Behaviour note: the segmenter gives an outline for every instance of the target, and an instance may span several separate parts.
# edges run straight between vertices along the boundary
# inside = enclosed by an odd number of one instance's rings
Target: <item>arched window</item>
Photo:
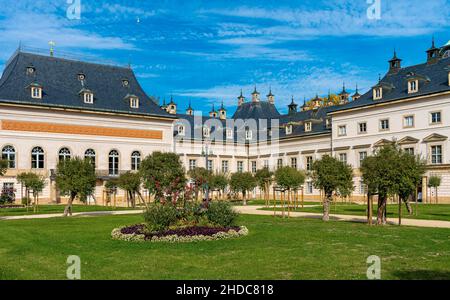
[[[119,154],[116,150],[112,150],[109,154],[109,175],[114,175],[114,176],[119,174]]]
[[[93,165],[94,169],[96,167],[95,158],[96,158],[96,154],[94,150],[92,149],[87,149],[85,152],[84,156],[86,160],[87,159],[90,160],[92,165]]]
[[[134,151],[131,155],[131,169],[134,170],[138,170],[140,166],[141,159],[141,155],[139,151]]]
[[[5,146],[2,150],[2,159],[8,162],[8,168],[14,168],[16,167],[16,163],[15,159],[16,157],[16,153],[14,147],[7,145],[9,146]]]
[[[32,149],[31,156],[31,168],[34,169],[43,169],[44,167],[44,150],[40,147],[35,147]]]
[[[59,158],[60,163],[62,161],[64,161],[70,159],[71,155],[71,153],[69,149],[64,147],[65,148],[61,148],[58,154]]]

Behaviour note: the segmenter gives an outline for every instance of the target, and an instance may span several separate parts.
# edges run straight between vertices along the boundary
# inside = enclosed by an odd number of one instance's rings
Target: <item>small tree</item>
[[[34,212],[38,212],[39,200],[39,193],[41,193],[45,186],[45,178],[42,176],[36,175],[38,174],[30,173],[34,175],[28,177],[28,185],[29,187],[32,191],[34,199]]]
[[[209,181],[211,178],[212,172],[206,169],[207,168],[200,167],[196,167],[188,171],[188,175],[191,180],[193,181],[194,185],[194,194],[195,200],[198,200],[198,196],[200,191],[205,192],[206,187],[209,183]]]
[[[89,159],[83,159],[79,157],[75,157],[70,159],[65,160],[58,163],[56,173],[56,185],[62,195],[68,195],[69,199],[66,207],[64,211],[64,216],[72,215],[72,204],[74,199],[78,196],[82,201],[88,195],[92,194],[94,191],[96,183],[96,177],[94,167]]]
[[[441,184],[441,177],[434,175],[429,177],[428,186],[428,187],[436,189],[435,190],[435,202],[438,203],[438,188]]]
[[[8,161],[3,159],[0,159],[0,176],[4,176],[4,175],[6,172],[8,168]]]
[[[273,173],[266,167],[261,169],[260,169],[255,173],[255,177],[257,184],[257,185],[260,189],[260,190],[264,192],[264,198],[266,207],[269,203],[269,193],[270,185],[272,181]]]
[[[349,196],[353,189],[352,172],[352,167],[330,156],[326,155],[322,159],[314,161],[312,168],[312,175],[313,183],[315,187],[323,190],[325,194],[325,198],[323,204],[323,221],[329,221],[329,209],[333,193],[338,193],[342,196]]]
[[[293,190],[297,190],[304,182],[306,177],[304,173],[294,168],[287,166],[278,168],[275,172],[275,178],[277,185],[283,189],[288,191],[288,198],[290,202],[291,200],[290,196]]]
[[[247,203],[247,197],[248,191],[250,191],[255,188],[257,184],[255,178],[252,173],[248,172],[236,172],[231,175],[230,182],[230,188],[237,193],[242,192],[243,198],[243,204],[246,205]]]
[[[33,203],[35,212],[38,210],[39,194],[45,186],[45,180],[43,177],[36,174],[32,172],[22,172],[17,175],[17,181],[22,184],[25,188],[27,211],[30,204],[30,194],[32,194],[34,199]]]
[[[117,186],[125,191],[127,195],[127,197],[131,203],[131,206],[134,208],[136,205],[136,195],[138,195],[139,199],[146,205],[145,201],[143,201],[143,197],[140,193],[141,182],[141,178],[139,173],[134,173],[130,171],[127,172],[122,174],[119,177],[116,182]]]
[[[220,191],[219,192],[219,198],[222,198],[222,196],[225,192],[226,189],[228,185],[228,179],[226,175],[221,173],[217,173],[210,176],[210,181],[209,185],[211,189]]]
[[[141,163],[139,172],[143,180],[145,188],[149,190],[149,192],[155,195],[155,200],[164,203],[168,200],[172,202],[175,206],[180,195],[185,189],[186,180],[185,171],[180,161],[179,156],[175,153],[165,153],[157,151],[143,159]]]

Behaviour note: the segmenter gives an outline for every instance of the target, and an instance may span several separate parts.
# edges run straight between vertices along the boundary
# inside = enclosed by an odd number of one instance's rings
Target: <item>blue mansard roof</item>
[[[0,103],[8,103],[47,107],[56,107],[105,112],[123,113],[127,114],[169,118],[174,118],[162,109],[144,92],[136,78],[134,73],[130,68],[84,62],[18,51],[11,57],[5,68],[0,81]],[[30,89],[30,84],[38,84],[42,89],[42,99],[32,99]],[[81,96],[79,91],[91,91],[94,96],[93,104],[86,104]],[[139,108],[131,108],[127,95],[137,96],[139,100]],[[80,75],[84,75],[84,80],[80,80]]]

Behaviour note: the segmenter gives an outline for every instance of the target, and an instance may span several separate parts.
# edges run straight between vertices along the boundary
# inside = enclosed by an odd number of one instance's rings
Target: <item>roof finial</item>
[[[435,39],[433,34],[432,39],[432,48],[435,48]]]
[[[243,92],[241,87],[240,92],[240,97],[243,97]]]
[[[356,93],[358,93],[358,84],[356,82]]]

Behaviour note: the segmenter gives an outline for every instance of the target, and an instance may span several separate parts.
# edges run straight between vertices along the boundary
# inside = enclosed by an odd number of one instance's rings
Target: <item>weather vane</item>
[[[53,41],[49,41],[49,43],[48,43],[50,47],[50,56],[53,56],[54,54],[54,46],[57,44]]]

